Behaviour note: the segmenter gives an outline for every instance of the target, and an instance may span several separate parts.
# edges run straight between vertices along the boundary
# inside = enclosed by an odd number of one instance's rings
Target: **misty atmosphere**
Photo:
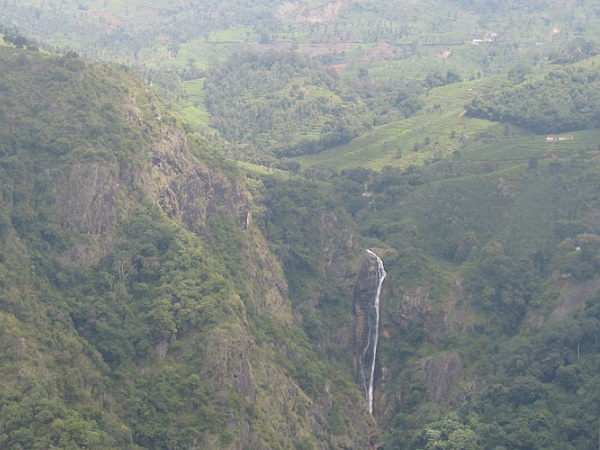
[[[236,0],[0,0],[0,379],[0,450],[133,450],[594,450],[600,448],[600,5],[590,0]]]

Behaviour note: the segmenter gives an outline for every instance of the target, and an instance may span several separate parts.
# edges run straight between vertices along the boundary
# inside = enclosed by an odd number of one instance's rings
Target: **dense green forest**
[[[0,61],[3,73],[0,115],[5,125],[0,136],[2,193],[1,304],[3,347],[0,371],[5,380],[0,395],[0,437],[3,448],[231,448],[253,441],[257,448],[304,448],[366,444],[373,425],[361,408],[358,390],[352,381],[348,359],[342,356],[349,343],[338,342],[334,364],[326,365],[318,355],[321,351],[302,329],[302,318],[292,310],[282,266],[250,219],[250,197],[241,175],[203,136],[186,136],[152,92],[129,74],[109,66],[90,66],[74,56],[53,57],[9,47],[0,47]],[[337,309],[351,323],[350,306]]]
[[[343,84],[334,73],[329,73],[309,60],[294,53],[267,52],[262,54],[237,54],[209,72],[205,83],[207,108],[212,116],[212,124],[230,141],[244,146],[235,155],[238,159],[251,158],[256,160],[258,156],[291,156],[317,152],[349,141],[372,125],[372,116],[361,99]]]
[[[10,449],[323,449],[488,450],[596,449],[599,441],[600,217],[598,7],[588,0],[509,2],[465,0],[318,2],[104,1],[21,2],[3,1],[0,96],[0,334],[0,447]],[[357,376],[360,336],[359,297],[371,287],[375,261],[366,254],[367,247],[382,257],[385,267],[372,416]],[[567,132],[568,141],[547,141],[546,135]]]
[[[534,170],[527,163],[491,171],[489,166],[459,163],[450,179],[433,166],[421,171],[415,184],[415,170],[397,171],[391,168],[368,176],[373,199],[355,211],[364,234],[395,248],[387,263],[390,273],[386,319],[391,335],[383,344],[382,365],[387,367],[387,389],[398,390],[400,398],[390,415],[389,448],[521,448],[594,448],[597,437],[597,390],[598,321],[594,309],[597,302],[600,240],[598,224],[594,218],[599,208],[595,193],[600,185],[598,169],[582,159],[565,162],[540,161]],[[379,213],[374,215],[372,202],[378,202]],[[346,193],[350,180],[343,180]]]
[[[474,99],[467,107],[467,113],[473,116],[510,123],[529,130],[535,133],[559,133],[600,127],[600,106],[598,90],[600,72],[581,68],[552,71],[542,80],[525,83],[514,88],[504,90],[491,95]]]

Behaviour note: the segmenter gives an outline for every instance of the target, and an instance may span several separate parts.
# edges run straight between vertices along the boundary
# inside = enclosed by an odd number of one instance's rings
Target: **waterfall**
[[[380,304],[380,296],[383,282],[386,276],[383,262],[381,258],[372,251],[368,249],[366,251],[377,259],[378,266],[377,275],[377,287],[372,304],[370,304],[367,316],[367,331],[366,342],[359,358],[359,379],[362,385],[368,405],[368,410],[371,415],[373,412],[373,397],[374,379],[377,349],[379,336]]]

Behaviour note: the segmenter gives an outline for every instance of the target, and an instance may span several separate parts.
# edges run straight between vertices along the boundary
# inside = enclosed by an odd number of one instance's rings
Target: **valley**
[[[10,449],[226,449],[587,450],[597,447],[600,388],[598,346],[600,283],[600,101],[598,97],[600,18],[597,6],[588,0],[542,1],[406,0],[207,2],[203,0],[4,1],[0,10],[0,120],[0,324],[0,375],[0,447]]]

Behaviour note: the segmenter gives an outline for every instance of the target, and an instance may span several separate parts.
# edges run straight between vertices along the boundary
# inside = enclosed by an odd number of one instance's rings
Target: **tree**
[[[531,68],[527,65],[522,63],[520,63],[511,69],[508,73],[508,79],[516,83],[520,83],[525,81],[527,75],[531,72]]]
[[[427,426],[424,432],[425,450],[479,450],[481,447],[480,439],[476,432],[462,422],[456,414],[451,413],[436,422]]]

